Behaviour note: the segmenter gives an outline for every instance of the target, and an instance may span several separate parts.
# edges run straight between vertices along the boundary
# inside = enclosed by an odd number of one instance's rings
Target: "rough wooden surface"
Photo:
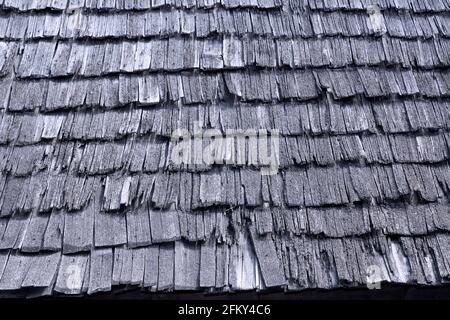
[[[450,281],[450,73],[450,0],[368,0],[346,1],[290,0],[155,0],[126,1],[66,0],[0,0],[0,292],[24,295],[85,294],[114,290],[117,286],[153,291],[191,290],[203,292],[275,288],[293,290],[366,286],[370,270],[378,271],[376,280],[399,284],[439,286]],[[260,129],[279,133],[279,172],[273,176],[259,174],[264,164],[247,143],[235,157],[243,161],[233,165],[200,163],[176,164],[169,157],[174,147],[173,132],[178,129],[194,132],[196,125],[218,131]]]

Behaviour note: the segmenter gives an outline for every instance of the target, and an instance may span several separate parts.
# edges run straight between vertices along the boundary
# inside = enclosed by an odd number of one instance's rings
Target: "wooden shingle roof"
[[[36,295],[96,293],[125,285],[148,291],[184,290],[233,291],[275,287],[293,291],[314,288],[364,287],[372,280],[401,284],[440,285],[450,281],[450,0],[0,0],[0,292]],[[198,126],[224,134],[231,130],[262,130],[278,137],[278,172],[270,175],[261,174],[260,143],[255,157],[246,138],[237,163],[174,163],[171,158],[176,142],[172,135],[179,129],[193,134]],[[376,279],[369,278],[375,269]]]

